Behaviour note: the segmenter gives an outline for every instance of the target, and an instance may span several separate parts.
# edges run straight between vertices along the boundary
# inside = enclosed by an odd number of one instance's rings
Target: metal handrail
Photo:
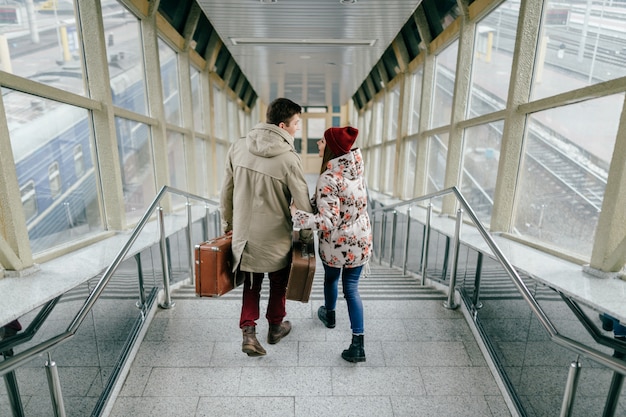
[[[11,357],[6,359],[0,363],[0,376],[1,376],[18,368],[29,361],[35,356],[43,353],[73,337],[78,329],[116,271],[119,266],[125,258],[133,244],[159,205],[161,200],[167,192],[180,195],[187,198],[202,201],[207,204],[216,206],[220,204],[212,200],[202,197],[168,186],[163,186],[157,194],[148,208],[133,230],[128,240],[115,257],[113,261],[106,270],[68,327],[66,331],[40,343]]]
[[[511,263],[507,258],[479,219],[470,205],[457,187],[453,186],[433,193],[370,210],[372,214],[379,212],[385,212],[416,203],[427,201],[437,197],[454,194],[457,200],[463,208],[463,212],[469,216],[472,222],[495,256],[507,273],[537,318],[549,334],[551,339],[558,344],[594,360],[621,374],[626,375],[626,363],[607,354],[569,338],[560,334],[539,305]],[[423,275],[422,280],[426,279]]]

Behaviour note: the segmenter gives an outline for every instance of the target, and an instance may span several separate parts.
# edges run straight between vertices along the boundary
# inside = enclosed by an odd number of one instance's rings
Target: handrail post
[[[430,202],[427,207],[427,211],[425,229],[423,241],[422,254],[422,258],[421,273],[422,277],[421,281],[421,285],[425,285],[426,275],[428,260],[428,250],[430,238],[431,221],[433,205]]]
[[[392,228],[391,247],[390,259],[389,263],[389,267],[392,269],[395,256],[395,245],[396,241],[397,223],[397,210],[394,209],[393,212]]]
[[[141,255],[142,254],[138,253],[134,256],[137,266],[139,293],[140,300],[135,305],[142,310],[145,305],[146,301],[145,294],[143,274],[141,259]]]
[[[381,233],[379,241],[380,252],[379,257],[379,265],[382,265],[382,261],[384,256],[384,246],[386,230],[386,222],[387,212],[383,211],[382,215],[381,224]]]
[[[165,295],[165,300],[160,305],[161,308],[168,309],[176,305],[171,300],[170,287],[169,260],[167,255],[166,240],[166,235],[165,230],[163,209],[160,205],[157,209],[159,223],[160,245],[161,262],[163,273],[163,280]]]
[[[193,287],[195,285],[195,281],[194,272],[195,268],[194,259],[194,247],[192,243],[192,206],[187,197],[187,204],[186,202],[187,212],[187,234],[186,232],[188,255],[188,260],[190,283]]]
[[[11,371],[4,375],[5,384],[8,397],[13,416],[14,417],[25,417],[23,406],[20,395],[19,388],[15,371]],[[8,350],[0,353],[0,354],[5,360],[9,357],[13,356],[13,348]],[[1,336],[0,340],[2,340]]]
[[[411,213],[411,205],[409,204],[406,215],[407,217],[406,236],[405,241],[403,261],[403,275],[407,275],[407,268],[408,256],[410,236]]]
[[[66,417],[63,398],[58,370],[54,361],[52,361],[50,353],[48,351],[48,359],[45,364],[50,393],[52,401],[53,409],[55,417]]]
[[[455,294],[456,276],[458,263],[458,259],[460,243],[460,235],[463,213],[463,209],[457,209],[457,216],[455,226],[455,233],[453,242],[453,247],[451,263],[450,274],[450,280],[448,298],[443,304],[445,308],[450,309],[455,309],[459,307],[455,302],[454,298]]]
[[[571,416],[573,408],[573,404],[575,399],[578,382],[580,374],[581,365],[577,357],[576,361],[573,361],[570,365],[567,379],[560,413],[560,417],[567,417]]]
[[[203,241],[205,241],[209,240],[209,230],[210,216],[211,214],[209,205],[205,205],[205,214],[203,219],[204,233],[203,237]]]
[[[621,392],[624,378],[624,376],[618,372],[614,372],[612,378],[611,383],[607,397],[603,414],[601,415],[604,417],[614,417],[620,397]]]
[[[219,236],[222,234],[221,231],[221,219],[219,210],[216,210],[214,213],[214,225],[215,237]]]

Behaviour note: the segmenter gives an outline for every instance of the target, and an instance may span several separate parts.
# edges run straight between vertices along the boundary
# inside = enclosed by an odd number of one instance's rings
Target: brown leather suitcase
[[[232,273],[232,252],[231,248],[232,240],[232,235],[223,235],[202,243],[195,246],[196,295],[201,297],[206,296],[210,297],[219,296],[225,294],[242,283],[241,275]]]
[[[310,297],[316,265],[314,241],[313,237],[306,243],[300,242],[299,231],[294,231],[293,237],[292,258],[286,296],[287,299],[295,301],[308,302]]]

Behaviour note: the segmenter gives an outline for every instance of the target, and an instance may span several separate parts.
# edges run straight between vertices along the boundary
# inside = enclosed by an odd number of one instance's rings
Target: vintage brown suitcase
[[[195,247],[196,294],[201,297],[206,296],[210,297],[219,296],[225,294],[241,284],[243,277],[232,272],[232,252],[231,247],[232,239],[232,235],[223,235],[202,243]]]
[[[286,299],[308,303],[312,287],[316,264],[314,241],[313,237],[306,243],[300,242],[299,231],[294,231],[293,237],[292,260],[287,288]]]

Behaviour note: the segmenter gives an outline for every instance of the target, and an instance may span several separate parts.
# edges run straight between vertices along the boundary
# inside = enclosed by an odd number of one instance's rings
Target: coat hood
[[[254,155],[262,157],[269,158],[294,150],[294,139],[288,132],[275,125],[266,123],[259,123],[250,131],[246,137],[246,141],[248,149]]]
[[[364,171],[364,166],[362,156],[360,149],[356,148],[346,154],[329,161],[327,165],[327,169],[334,173],[341,173],[346,179],[353,180],[360,176],[362,176]]]

